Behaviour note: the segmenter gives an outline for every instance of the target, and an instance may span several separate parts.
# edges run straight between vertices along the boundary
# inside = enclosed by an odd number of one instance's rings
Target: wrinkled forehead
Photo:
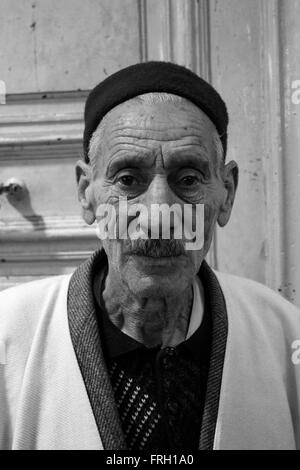
[[[193,103],[184,98],[168,94],[167,100],[161,99],[161,95],[155,95],[153,100],[153,94],[139,96],[124,102],[115,107],[106,114],[100,123],[91,140],[89,156],[95,175],[102,174],[115,158],[135,157],[137,153],[145,158],[150,158],[160,153],[165,163],[167,158],[167,164],[172,166],[172,160],[175,165],[181,155],[187,157],[188,153],[192,157],[199,156],[206,159],[210,167],[217,168],[223,159],[222,146],[215,126],[207,115]]]
[[[143,98],[148,96],[144,96],[131,99],[113,108],[105,117],[100,125],[103,130],[102,136],[109,147],[113,138],[120,136],[149,140],[149,146],[152,140],[162,141],[169,141],[183,139],[188,139],[203,142],[209,149],[213,134],[217,132],[214,125],[207,115],[195,105],[184,98],[171,95],[172,101],[160,101],[152,102]]]

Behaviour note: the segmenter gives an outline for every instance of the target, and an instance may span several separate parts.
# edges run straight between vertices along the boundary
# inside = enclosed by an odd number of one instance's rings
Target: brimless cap
[[[86,102],[84,115],[85,125],[83,142],[84,154],[84,158],[88,162],[89,143],[92,135],[98,126],[103,117],[114,107],[130,99],[139,95],[152,92],[164,92],[174,94],[185,98],[189,100],[201,109],[210,119],[214,124],[220,137],[223,147],[225,157],[227,148],[227,138],[228,116],[226,105],[218,93],[210,84],[188,69],[182,66],[168,62],[153,62],[140,63],[125,68],[111,75],[97,85],[90,93]]]

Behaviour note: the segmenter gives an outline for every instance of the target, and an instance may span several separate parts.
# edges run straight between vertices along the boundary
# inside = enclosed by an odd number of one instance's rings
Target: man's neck
[[[123,332],[148,347],[154,347],[160,345],[164,348],[168,346],[173,347],[186,339],[193,302],[193,289],[192,284],[182,291],[176,296],[164,297],[140,297],[133,294],[129,289],[127,285],[123,283],[117,274],[108,272],[105,282],[105,287],[102,293],[102,298],[108,315],[111,321]],[[96,281],[96,288],[99,294],[100,288],[99,283]]]

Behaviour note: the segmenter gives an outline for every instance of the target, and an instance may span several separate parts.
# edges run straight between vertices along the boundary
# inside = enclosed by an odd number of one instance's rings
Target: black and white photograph
[[[102,451],[98,465],[124,465],[131,468],[162,465],[198,465],[205,450],[300,450],[300,0],[0,0],[0,450],[48,450]]]

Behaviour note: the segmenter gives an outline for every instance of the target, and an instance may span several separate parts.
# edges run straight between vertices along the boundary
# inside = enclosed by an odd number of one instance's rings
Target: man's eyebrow
[[[123,168],[137,167],[138,168],[144,167],[150,168],[153,164],[153,160],[150,158],[152,153],[146,149],[139,149],[139,151],[135,150],[129,153],[128,150],[124,151],[120,151],[109,163],[106,170],[106,174],[110,175],[114,173]]]
[[[178,143],[178,146],[175,147],[173,151],[175,153],[180,152],[184,153],[185,152],[189,152],[193,154],[200,154],[206,156],[210,155],[209,154],[209,150],[206,144],[202,141],[197,138],[192,140],[194,141]]]
[[[173,166],[181,167],[185,166],[198,167],[209,167],[209,157],[207,152],[203,149],[199,148],[199,146],[185,145],[173,150],[172,151],[172,155],[167,159],[166,168],[169,166],[175,167]]]
[[[140,145],[138,147],[135,145],[130,145],[131,148],[123,149],[125,148],[118,149],[108,164],[106,170],[106,176],[110,176],[123,168],[152,168],[155,158],[153,151],[146,146]],[[196,142],[198,143],[183,143],[177,147],[172,149],[166,161],[166,168],[175,166],[180,167],[186,166],[199,167],[209,167],[209,154],[207,148],[204,144]]]

